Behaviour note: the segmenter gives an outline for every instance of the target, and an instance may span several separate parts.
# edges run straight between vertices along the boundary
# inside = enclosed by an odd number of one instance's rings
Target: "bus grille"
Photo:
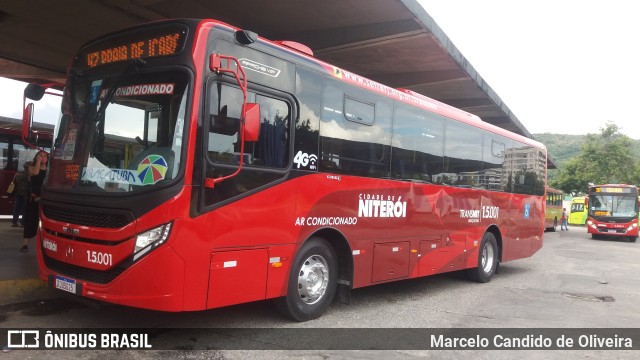
[[[46,217],[57,221],[80,225],[104,228],[121,228],[133,221],[133,216],[129,217],[121,213],[113,213],[93,211],[86,209],[81,209],[65,208],[43,204],[42,211]]]
[[[75,279],[88,281],[101,284],[106,284],[112,281],[123,272],[125,271],[130,264],[130,262],[126,262],[125,264],[121,264],[114,268],[106,271],[90,269],[73,265],[59,261],[48,256],[47,256],[43,250],[43,257],[47,268],[61,275],[68,276]]]
[[[598,227],[598,231],[604,234],[609,233],[615,233],[624,234],[626,233],[626,229],[613,229],[601,227]]]

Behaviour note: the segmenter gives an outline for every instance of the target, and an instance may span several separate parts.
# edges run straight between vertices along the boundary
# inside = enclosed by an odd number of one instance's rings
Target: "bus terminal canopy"
[[[3,0],[0,4],[0,76],[28,82],[63,82],[69,60],[82,44],[91,39],[104,34],[150,21],[172,18],[213,18],[256,33],[270,40],[288,40],[303,43],[311,48],[317,58],[391,87],[409,89],[474,114],[485,121],[516,133],[531,137],[530,133],[468,62],[416,0],[396,0],[374,1],[369,0],[273,1],[237,0],[228,2],[188,0],[117,0],[101,1],[73,0],[62,2],[46,0]]]

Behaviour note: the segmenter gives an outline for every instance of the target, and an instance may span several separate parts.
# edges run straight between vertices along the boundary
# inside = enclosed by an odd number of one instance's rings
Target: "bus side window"
[[[508,139],[496,134],[486,131],[485,130],[484,135],[483,151],[482,180],[483,188],[496,191],[510,191],[508,187],[508,175],[504,169],[504,164],[506,156],[506,148],[510,145],[511,141]]]
[[[433,183],[442,181],[444,135],[444,125],[442,120],[434,115],[416,110],[406,106],[398,105],[394,114],[393,137],[392,166],[392,177],[407,180],[414,180]]]
[[[450,120],[446,125],[445,138],[445,162],[443,174],[443,183],[449,185],[468,187],[480,187],[481,182],[482,160],[483,132],[479,129],[461,125]]]
[[[390,132],[391,114],[391,102],[383,99],[379,96],[367,92],[349,88],[349,95],[341,88],[340,84],[328,83],[323,88],[322,105],[320,129],[321,169],[329,172],[360,176],[383,177],[389,177],[391,130]]]
[[[237,87],[214,83],[210,91],[208,123],[205,127],[208,135],[205,141],[207,160],[205,178],[216,178],[234,173],[241,160],[244,168],[236,176],[216,184],[214,188],[205,187],[203,205],[207,207],[251,191],[265,185],[279,180],[286,175],[285,171],[289,165],[291,136],[290,131],[292,109],[290,104],[283,100],[251,92],[247,92],[247,102],[254,102],[260,104],[260,114],[261,126],[258,142],[244,142],[244,156],[240,160],[240,111],[242,103],[242,92]]]
[[[289,134],[290,126],[290,110],[288,104],[281,100],[260,95],[256,95],[256,101],[260,106],[260,114],[261,122],[259,138],[257,142],[244,144],[247,153],[251,154],[255,165],[277,168],[285,168],[289,162],[289,156],[290,138]]]
[[[218,88],[211,91],[210,105],[208,151],[209,158],[213,161],[225,164],[237,164],[238,160],[234,155],[239,152],[240,111],[242,104],[242,93],[239,88],[219,84],[215,84]]]
[[[8,139],[1,137],[0,140],[0,169],[7,170],[15,170],[10,162],[9,155],[9,146]]]

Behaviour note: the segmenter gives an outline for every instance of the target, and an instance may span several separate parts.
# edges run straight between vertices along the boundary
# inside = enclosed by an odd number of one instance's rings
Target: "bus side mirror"
[[[255,103],[246,103],[243,110],[244,126],[244,141],[249,142],[254,142],[258,141],[260,129],[260,108],[259,104]]]
[[[38,101],[42,99],[46,91],[46,88],[37,84],[35,84],[29,83],[25,88],[24,93],[24,97],[35,101]]]
[[[22,139],[25,141],[31,138],[33,124],[33,120],[34,104],[30,103],[26,105],[23,111],[22,126]]]

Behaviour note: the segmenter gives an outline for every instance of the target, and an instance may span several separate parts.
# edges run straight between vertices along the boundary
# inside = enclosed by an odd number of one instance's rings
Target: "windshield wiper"
[[[70,71],[69,82],[69,96],[70,100],[71,112],[72,116],[76,116],[77,109],[76,96],[76,82],[85,75],[80,71],[72,68]]]
[[[117,90],[120,86],[124,78],[128,75],[130,71],[134,69],[139,70],[141,66],[145,65],[147,62],[139,58],[135,58],[137,59],[132,59],[127,67],[119,76],[112,87],[108,91],[100,105],[100,107],[95,115],[94,122],[98,122],[102,113],[106,109],[107,105],[111,102]]]
[[[101,148],[104,138],[104,131],[103,126],[104,118],[102,118],[102,114],[105,110],[108,104],[111,102],[122,82],[131,71],[132,70],[137,70],[147,62],[138,58],[130,61],[127,67],[118,77],[111,88],[110,88],[101,102],[98,110],[94,118],[95,127],[94,134],[94,143],[91,154],[95,156],[96,152],[101,152]]]

